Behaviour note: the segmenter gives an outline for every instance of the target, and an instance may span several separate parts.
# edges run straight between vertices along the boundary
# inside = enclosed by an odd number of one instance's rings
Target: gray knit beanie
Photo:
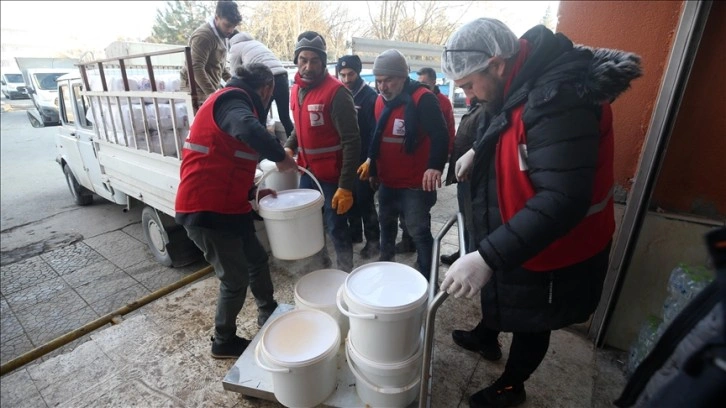
[[[324,37],[313,31],[307,31],[302,33],[298,36],[298,40],[295,46],[293,63],[297,64],[298,57],[301,51],[308,50],[316,52],[320,57],[324,65],[327,63],[326,43]]]
[[[389,49],[378,55],[374,61],[373,70],[373,74],[378,76],[408,77],[409,71],[409,67],[403,54],[395,49]]]

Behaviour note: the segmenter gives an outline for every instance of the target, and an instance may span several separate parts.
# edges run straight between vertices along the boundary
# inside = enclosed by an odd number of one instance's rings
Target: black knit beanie
[[[341,57],[340,57],[337,63],[336,68],[336,74],[339,74],[342,69],[346,68],[350,68],[358,74],[360,74],[362,69],[362,63],[360,57],[357,55],[346,55]]]

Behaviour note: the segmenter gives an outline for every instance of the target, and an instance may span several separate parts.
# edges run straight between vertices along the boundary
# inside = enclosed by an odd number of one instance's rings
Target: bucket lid
[[[427,298],[428,282],[416,269],[403,264],[392,262],[374,262],[359,267],[352,271],[347,278],[345,283],[346,291],[351,300],[368,307],[390,309],[404,308],[419,303]]]
[[[340,287],[345,281],[348,275],[346,272],[336,269],[324,269],[311,272],[301,277],[295,285],[294,291],[296,299],[300,299],[301,302],[312,307],[318,307],[335,305],[337,293]]]
[[[283,367],[297,367],[309,365],[326,358],[331,352],[336,352],[340,343],[340,331],[336,321],[329,314],[313,309],[292,310],[273,320],[262,335],[262,349],[270,362]]]
[[[264,211],[281,212],[302,209],[315,204],[323,198],[319,191],[311,189],[291,189],[277,192],[277,197],[269,195],[259,200],[259,208]]]

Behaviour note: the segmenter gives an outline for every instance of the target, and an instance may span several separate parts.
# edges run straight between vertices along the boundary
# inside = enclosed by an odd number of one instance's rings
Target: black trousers
[[[538,367],[544,359],[549,346],[551,331],[543,331],[541,332],[514,332],[504,373],[499,377],[509,384],[515,385],[524,383]],[[496,344],[499,332],[485,327],[481,323],[474,329],[482,343],[490,345]]]

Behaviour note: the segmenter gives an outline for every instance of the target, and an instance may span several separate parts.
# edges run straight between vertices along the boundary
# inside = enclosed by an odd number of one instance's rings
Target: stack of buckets
[[[345,334],[348,330],[348,318],[338,311],[336,304],[336,295],[348,275],[345,271],[333,269],[324,269],[309,273],[299,279],[294,288],[295,309],[270,322],[264,333],[256,351],[258,365],[273,374],[273,389],[276,399],[284,405],[291,407],[314,407],[324,402],[333,392],[337,383],[337,355]]]
[[[345,347],[348,364],[356,379],[356,392],[364,403],[372,407],[407,407],[418,397],[423,349],[422,326],[428,298],[428,282],[418,271],[406,265],[390,262],[374,262],[357,268],[349,274],[337,295],[337,305],[341,313],[348,317],[350,326]]]

